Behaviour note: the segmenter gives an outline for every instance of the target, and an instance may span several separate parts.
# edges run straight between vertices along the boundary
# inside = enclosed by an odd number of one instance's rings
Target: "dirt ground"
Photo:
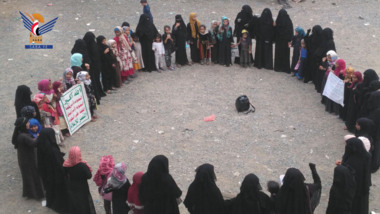
[[[194,177],[194,168],[207,161],[215,166],[218,186],[225,195],[237,195],[240,184],[246,174],[255,172],[265,190],[267,180],[278,180],[288,167],[297,167],[303,172],[308,182],[312,182],[308,162],[315,163],[322,180],[323,189],[321,202],[315,213],[325,213],[335,162],[343,156],[344,148],[343,136],[348,133],[343,130],[344,123],[334,115],[326,113],[312,84],[304,84],[287,74],[251,68],[243,69],[236,65],[229,67],[195,65],[161,73],[139,73],[137,80],[102,99],[98,112],[99,118],[97,122],[87,124],[65,142],[64,153],[74,144],[81,147],[83,157],[96,172],[101,155],[113,154],[116,162],[128,163],[127,176],[130,180],[136,171],[145,171],[151,158],[158,154],[165,154],[169,159],[171,173],[183,192],[182,199]],[[37,202],[21,198],[22,186],[16,151],[11,144],[15,115],[13,106],[15,90],[19,84],[27,84],[36,94],[38,81],[44,78],[59,79],[70,62],[70,52],[76,38],[80,38],[90,29],[95,29],[94,34],[112,38],[115,26],[127,20],[135,28],[142,9],[138,1],[112,0],[108,1],[94,0],[55,0],[28,1],[3,0],[1,4],[0,25],[2,32],[1,52],[0,107],[2,126],[0,133],[2,137],[0,163],[0,202],[0,213],[54,213]],[[376,0],[313,0],[297,4],[292,3],[293,8],[288,10],[294,25],[309,28],[316,24],[332,28],[339,56],[356,69],[362,71],[370,67],[380,72],[379,52],[380,27],[378,22],[380,1]],[[162,30],[165,24],[173,25],[175,14],[181,13],[187,23],[189,12],[198,12],[199,20],[209,26],[211,21],[225,15],[233,20],[244,4],[249,4],[257,15],[268,6],[275,17],[281,7],[273,0],[244,1],[238,0],[203,1],[167,0],[150,0],[150,5],[157,28]],[[53,50],[25,50],[24,45],[28,44],[28,32],[23,26],[18,10],[30,13],[41,13],[47,21],[59,16],[55,29],[43,36],[43,43],[55,45]],[[235,99],[245,93],[256,107],[256,113],[245,115],[236,113],[234,105]],[[373,174],[370,198],[370,210],[380,212],[379,176],[378,172]],[[95,183],[89,180],[90,188],[98,213],[104,213]],[[216,115],[216,121],[205,123],[203,118],[212,114]],[[181,213],[186,213],[184,206],[180,205]]]

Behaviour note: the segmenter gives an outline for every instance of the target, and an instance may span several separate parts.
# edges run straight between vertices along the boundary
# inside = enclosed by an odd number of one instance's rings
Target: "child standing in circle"
[[[248,31],[244,29],[243,31],[242,29],[242,36],[238,44],[236,45],[240,45],[240,51],[241,49],[240,56],[240,65],[245,68],[250,66],[251,62],[250,58],[251,59],[250,55],[252,54],[252,40],[248,34]]]
[[[217,35],[219,42],[219,62],[220,64],[228,67],[232,65],[231,56],[231,46],[233,42],[232,31],[232,29],[229,24],[229,20],[226,16],[222,17],[222,22],[219,28],[218,35]]]
[[[154,52],[155,56],[155,60],[156,68],[158,72],[162,72],[160,70],[164,71],[163,67],[162,69],[163,61],[163,57],[165,54],[165,49],[163,44],[161,40],[161,35],[159,34],[157,34],[154,43],[153,41],[152,49]]]
[[[174,70],[174,68],[171,64],[171,55],[175,50],[175,38],[173,34],[172,35],[170,26],[166,25],[164,27],[165,34],[162,36],[163,44],[164,42],[165,54],[165,58],[166,66],[167,66],[169,70]]]
[[[208,65],[210,60],[210,56],[211,40],[211,36],[209,32],[206,32],[206,27],[205,25],[201,25],[199,29],[200,32],[199,37],[199,43],[200,57],[201,63],[202,65],[206,63]]]

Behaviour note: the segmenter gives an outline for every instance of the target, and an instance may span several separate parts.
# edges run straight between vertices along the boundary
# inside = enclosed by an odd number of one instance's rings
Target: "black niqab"
[[[281,187],[277,200],[277,214],[311,214],[310,199],[304,182],[305,178],[299,170],[295,168],[289,168],[287,171],[283,180],[283,184]]]
[[[71,51],[72,54],[77,53],[78,53],[82,54],[83,60],[83,66],[86,62],[88,64],[91,64],[91,60],[88,54],[87,46],[85,41],[82,39],[77,39]]]
[[[166,213],[175,214],[179,214],[178,205],[176,199],[181,196],[182,192],[178,187],[176,183],[172,177],[169,173],[169,167],[168,159],[162,155],[158,155],[153,158],[149,164],[147,172],[143,175],[142,180],[139,191],[139,198],[144,207],[144,213],[149,214],[168,214]]]
[[[17,118],[21,117],[21,111],[23,107],[28,106],[32,106],[35,110],[36,114],[35,118],[40,122],[41,122],[40,113],[37,104],[31,101],[31,97],[32,93],[29,87],[25,85],[19,85],[16,90],[15,97],[15,102],[14,102],[16,114]]]
[[[23,133],[27,133],[29,131],[26,128],[26,124],[27,124],[29,120],[27,118],[23,117],[18,117],[20,118],[17,118],[14,124],[15,126],[12,138],[12,144],[13,144],[15,149],[19,148],[18,147],[18,143],[17,138],[19,134]]]
[[[259,39],[266,41],[272,42],[274,38],[274,31],[273,22],[274,22],[271,11],[269,8],[265,8],[262,12],[262,13],[258,20],[259,24],[259,27],[257,28],[257,32],[256,34]]]
[[[276,40],[282,40],[291,41],[291,40],[293,36],[293,25],[291,20],[286,10],[285,9],[281,9],[279,12],[279,13],[276,20]]]
[[[150,20],[150,18],[148,15],[144,14],[143,13],[140,17],[139,22],[136,29],[136,33],[140,39],[140,37],[152,38],[151,39],[152,44],[153,42],[153,40],[157,33],[158,33],[155,26],[154,25]]]
[[[321,48],[323,49],[322,56],[325,56],[328,51],[332,50],[336,51],[336,49],[333,36],[333,30],[330,28],[324,28],[322,32],[322,36],[323,40],[322,41]]]
[[[252,9],[249,5],[245,5],[241,8],[243,9],[238,13],[236,18],[235,21],[235,25],[234,36],[237,36],[235,37],[240,38],[242,35],[242,33],[241,33],[243,29],[248,29],[248,24],[252,21],[253,17],[253,13]]]
[[[214,166],[210,164],[203,164],[196,169],[196,175],[194,181],[190,184],[184,203],[190,213],[195,214],[201,214],[205,213],[212,214],[218,214],[223,212],[224,208],[224,203],[222,195],[219,189],[215,183],[216,178],[214,170]]]
[[[327,209],[326,214],[342,214],[351,213],[352,205],[353,200],[356,188],[356,183],[354,175],[355,173],[353,169],[349,166],[339,165],[334,168],[334,174],[333,183],[330,192],[329,200]]]
[[[355,122],[360,126],[360,130],[357,130],[356,128],[355,135],[357,137],[363,136],[367,138],[372,142],[372,137],[374,133],[375,124],[374,124],[373,120],[363,117],[361,118],[360,118]]]

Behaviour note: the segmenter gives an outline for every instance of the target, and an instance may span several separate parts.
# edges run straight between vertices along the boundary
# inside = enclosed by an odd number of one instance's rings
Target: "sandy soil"
[[[128,166],[127,175],[129,179],[137,171],[145,171],[150,159],[157,154],[163,154],[169,157],[171,173],[183,191],[183,199],[189,185],[194,177],[194,168],[207,161],[215,166],[218,186],[225,195],[236,195],[239,190],[239,184],[247,173],[254,173],[259,176],[263,188],[268,180],[276,180],[290,167],[297,167],[304,173],[308,182],[312,181],[308,163],[315,162],[323,183],[323,190],[321,202],[315,213],[325,213],[335,161],[342,156],[344,149],[343,136],[348,133],[343,130],[344,123],[333,115],[326,113],[320,101],[320,95],[315,92],[313,85],[300,82],[289,75],[272,71],[231,67],[195,65],[161,73],[140,73],[136,80],[103,99],[98,111],[99,119],[96,123],[89,123],[65,141],[65,153],[72,145],[80,145],[84,159],[96,170],[101,155],[112,154],[117,162],[124,161]],[[21,198],[21,177],[18,166],[16,152],[10,142],[15,116],[13,103],[16,86],[22,84],[29,85],[37,93],[37,82],[43,78],[58,79],[69,65],[70,51],[75,40],[81,37],[90,29],[95,29],[95,34],[113,38],[113,27],[126,20],[135,28],[142,9],[137,1],[114,0],[110,1],[90,0],[74,1],[41,1],[37,2],[4,0],[1,4],[0,27],[3,31],[1,50],[0,107],[2,126],[0,132],[2,136],[0,163],[0,202],[0,213],[54,213],[37,202]],[[379,1],[343,0],[332,1],[328,0],[307,1],[303,3],[293,4],[293,8],[288,10],[295,26],[299,25],[307,29],[316,24],[333,28],[338,53],[348,64],[361,71],[370,68],[380,71],[378,39],[380,35],[379,16]],[[216,1],[152,0],[150,4],[156,26],[162,30],[165,24],[173,24],[175,14],[181,13],[187,22],[189,12],[196,11],[199,15],[199,19],[208,25],[214,19],[218,19],[223,15],[234,18],[244,4],[249,3],[256,14],[260,14],[264,8],[269,7],[275,17],[281,7],[273,1],[234,1],[230,0]],[[54,44],[54,50],[25,50],[24,45],[28,43],[28,33],[20,21],[19,10],[31,13],[40,12],[47,21],[58,15],[59,19],[53,31],[44,36],[44,44]],[[237,114],[234,107],[235,98],[245,93],[256,107],[256,113],[247,115]],[[379,183],[379,172],[372,175],[370,210],[380,211],[379,205],[374,202],[380,200]],[[94,182],[88,181],[98,213],[103,213],[103,207]],[[212,114],[216,115],[216,121],[205,123],[203,118]],[[181,213],[187,213],[181,204]]]

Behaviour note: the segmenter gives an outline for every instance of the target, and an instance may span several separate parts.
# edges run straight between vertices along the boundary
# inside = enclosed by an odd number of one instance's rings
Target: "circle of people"
[[[322,95],[322,100],[328,112],[336,114],[345,121],[347,130],[353,133],[344,137],[346,145],[342,160],[337,160],[326,213],[356,213],[361,214],[368,213],[371,172],[378,171],[380,160],[380,83],[376,72],[371,69],[365,70],[363,79],[361,73],[350,67],[346,68],[344,59],[338,58],[335,48],[332,29],[317,25],[305,32],[301,27],[295,28],[294,35],[292,22],[285,9],[281,9],[274,23],[270,9],[264,9],[260,17],[253,16],[250,5],[244,5],[235,20],[235,31],[230,27],[228,18],[223,17],[222,22],[212,21],[211,29],[206,33],[206,26],[199,22],[195,13],[190,13],[189,24],[185,25],[181,15],[176,15],[174,27],[164,26],[164,35],[158,35],[147,1],[141,0],[144,10],[134,34],[127,22],[114,29],[115,37],[107,42],[104,36],[97,37],[91,32],[87,32],[83,38],[76,41],[72,50],[71,67],[64,70],[62,81],[41,80],[38,84],[39,93],[31,99],[32,92],[28,86],[21,85],[16,89],[15,105],[17,117],[12,142],[17,151],[18,160],[23,182],[23,197],[39,200],[46,199],[46,206],[60,213],[96,213],[87,181],[92,177],[92,169],[81,157],[80,147],[76,146],[72,147],[66,160],[59,147],[63,143],[64,135],[69,136],[58,101],[62,93],[77,83],[84,82],[91,109],[92,121],[96,120],[95,110],[102,97],[136,77],[135,70],[146,71],[163,70],[163,56],[168,70],[175,70],[170,55],[175,52],[176,68],[193,63],[207,64],[212,63],[231,66],[231,48],[238,46],[239,55],[234,61],[244,67],[249,67],[252,63],[257,68],[293,73],[297,78],[306,82],[314,82],[317,93],[322,93],[328,75],[331,71],[345,82],[344,107]],[[274,181],[268,181],[267,186],[270,196],[263,192],[259,179],[255,174],[248,174],[242,182],[239,194],[234,198],[225,200],[216,184],[216,177],[213,165],[203,164],[197,168],[195,178],[188,189],[184,204],[190,213],[203,214],[238,213],[312,214],[319,203],[321,192],[321,181],[316,170],[315,164],[309,163],[314,183],[306,183],[303,174],[297,168],[289,168],[281,181],[282,185]],[[177,214],[182,192],[169,172],[169,161],[164,155],[158,155],[151,160],[146,173],[138,172],[133,175],[133,184],[126,177],[126,166],[123,162],[115,164],[112,155],[101,157],[98,170],[93,178],[103,199],[106,213],[134,213]],[[186,44],[190,46],[192,63],[187,60]],[[252,60],[252,39],[257,40],[253,62]],[[275,59],[273,68],[272,46],[275,42]],[[290,63],[290,47],[293,47],[292,63]],[[233,44],[233,37],[237,37],[237,43]]]

